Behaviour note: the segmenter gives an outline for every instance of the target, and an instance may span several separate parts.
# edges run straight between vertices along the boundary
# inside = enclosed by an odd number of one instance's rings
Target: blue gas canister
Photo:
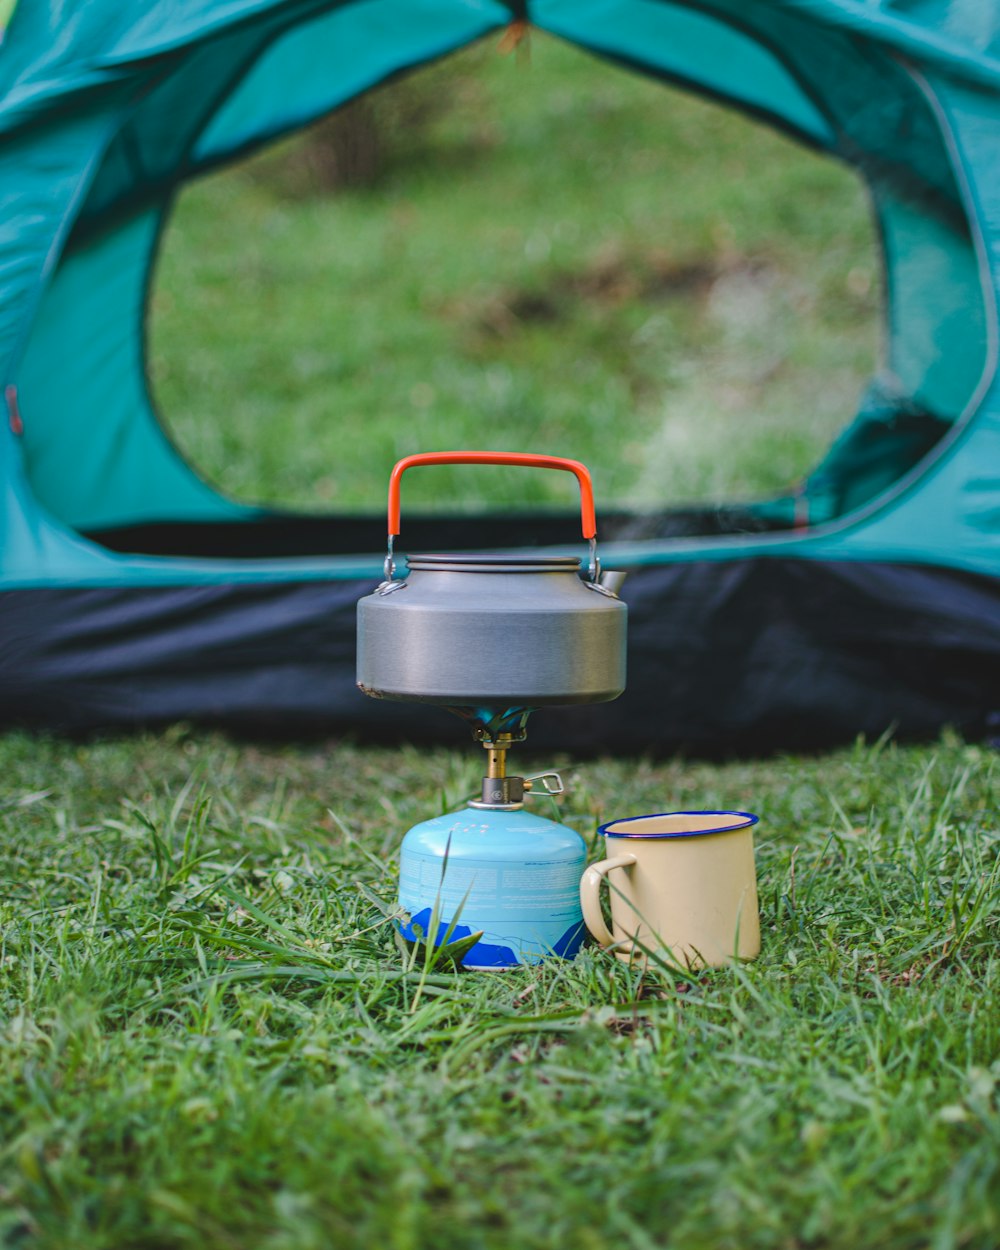
[[[586,845],[581,835],[571,828],[515,807],[502,807],[471,804],[463,810],[424,821],[407,831],[401,847],[399,904],[409,917],[400,925],[404,939],[441,942],[454,921],[448,943],[482,932],[481,938],[464,954],[462,967],[500,969],[535,963],[549,956],[572,957],[579,948],[584,932],[578,886],[586,863]],[[438,920],[436,935],[428,933],[436,905]]]

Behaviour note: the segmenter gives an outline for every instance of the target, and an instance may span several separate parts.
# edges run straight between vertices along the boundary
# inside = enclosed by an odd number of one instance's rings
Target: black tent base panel
[[[642,566],[631,572],[622,592],[630,610],[628,690],[614,703],[536,712],[529,723],[529,751],[722,757],[815,751],[892,731],[902,739],[930,739],[950,725],[973,741],[996,733],[1000,720],[1000,580],[927,566],[761,558]],[[466,747],[467,728],[441,708],[364,698],[355,687],[355,604],[373,582],[310,582],[134,588],[50,588],[4,591],[0,616],[0,725],[75,735],[126,731],[184,721],[262,737],[349,736],[360,743],[414,741]]]

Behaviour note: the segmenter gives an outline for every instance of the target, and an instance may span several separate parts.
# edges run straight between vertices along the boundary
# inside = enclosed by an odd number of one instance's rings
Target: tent
[[[523,20],[631,69],[721,100],[852,166],[868,184],[879,229],[886,279],[885,366],[857,417],[799,493],[704,527],[670,514],[602,518],[604,566],[629,568],[630,688],[615,704],[535,717],[532,743],[572,749],[737,751],[824,746],[863,733],[933,734],[949,722],[972,736],[990,732],[1000,709],[1000,391],[996,379],[996,298],[1000,268],[1000,5],[978,0],[578,0],[21,0],[0,47],[0,597],[0,722],[74,732],[185,719],[259,729],[456,738],[450,718],[407,705],[369,702],[354,689],[354,605],[380,575],[385,529],[379,517],[302,517],[244,506],[217,494],[187,465],[160,428],[144,376],[144,311],[151,266],[174,197],[185,182],[327,113],[379,82]],[[407,546],[433,550],[572,542],[570,516],[554,532],[550,520],[424,517],[409,526]]]

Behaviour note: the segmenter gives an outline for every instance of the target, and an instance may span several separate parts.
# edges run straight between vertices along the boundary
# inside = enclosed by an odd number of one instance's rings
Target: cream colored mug
[[[740,811],[696,811],[645,815],[615,820],[598,828],[613,854],[584,870],[580,890],[583,916],[588,929],[602,947],[612,947],[621,960],[643,959],[645,951],[657,952],[683,967],[720,966],[734,959],[751,959],[760,952],[760,937],[752,829],[759,817]],[[609,932],[602,914],[600,888],[605,877],[609,883],[612,927]]]

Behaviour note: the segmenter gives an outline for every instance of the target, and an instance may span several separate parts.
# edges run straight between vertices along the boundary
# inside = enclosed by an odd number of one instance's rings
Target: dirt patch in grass
[[[637,257],[616,250],[599,253],[585,266],[574,271],[552,270],[539,285],[504,288],[455,300],[442,310],[447,318],[459,321],[475,336],[484,339],[506,339],[531,326],[552,326],[571,320],[584,309],[610,313],[630,304],[656,305],[682,299],[703,307],[720,281],[739,279],[742,287],[767,289],[775,280],[771,266],[757,258],[725,256],[711,261],[676,258],[658,249]]]

